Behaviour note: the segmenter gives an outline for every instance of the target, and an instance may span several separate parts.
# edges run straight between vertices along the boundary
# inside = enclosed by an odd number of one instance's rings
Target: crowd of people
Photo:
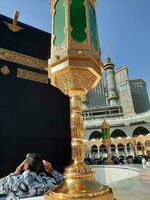
[[[7,196],[6,200],[13,200],[31,197],[44,195],[47,191],[53,188],[54,188],[63,181],[63,175],[58,172],[54,170],[51,163],[47,161],[42,159],[38,154],[34,153],[29,153],[26,157],[24,161],[16,168],[15,172],[10,174],[4,178],[0,179],[0,194],[4,194]],[[150,167],[150,163],[148,157],[146,156],[138,156],[135,158],[131,156],[126,157],[122,155],[118,157],[114,156],[110,159],[112,159],[112,164],[116,165],[119,164],[142,164],[145,169],[149,167]],[[94,158],[92,159],[88,157],[88,158],[83,159],[85,163],[91,165],[103,165],[107,164],[106,159],[107,161],[107,157]]]
[[[149,157],[140,155],[134,158],[132,155],[130,155],[126,157],[122,155],[118,157],[116,156],[112,156],[111,161],[112,159],[112,164],[116,165],[119,164],[143,164],[144,159],[146,163],[147,161],[148,163],[148,158]],[[84,161],[86,164],[93,165],[103,165],[107,164],[106,159],[107,161],[107,157],[94,158],[92,159],[88,157],[89,158],[85,158]]]

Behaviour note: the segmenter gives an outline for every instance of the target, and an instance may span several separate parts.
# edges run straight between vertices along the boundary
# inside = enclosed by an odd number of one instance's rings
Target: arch
[[[133,137],[138,137],[136,136],[143,135],[144,136],[148,134],[149,132],[149,130],[144,127],[140,126],[141,127],[137,127],[133,132]]]
[[[91,154],[93,159],[97,157],[98,155],[98,147],[95,145],[94,144],[91,148]]]
[[[124,145],[120,143],[117,145],[119,156],[124,156],[125,154],[125,145]]]
[[[101,139],[102,137],[102,133],[98,131],[95,131],[91,133],[89,137],[89,140],[96,139]]]
[[[110,148],[111,152],[111,156],[115,156],[116,154],[116,146],[113,144],[111,144]]]
[[[116,148],[117,147],[113,144],[111,144],[111,152],[115,152]]]
[[[119,129],[115,129],[111,134],[111,137],[115,139],[119,137],[124,138],[128,137],[127,136],[127,135],[123,130]]]
[[[96,145],[93,145],[91,148],[91,153],[94,153],[98,151],[98,149]]]
[[[106,147],[103,143],[100,147],[100,152],[106,152]]]
[[[124,149],[125,147],[125,145],[120,143],[117,145],[118,149]]]
[[[106,157],[107,150],[105,145],[103,143],[100,147],[100,153],[101,157],[104,157],[102,158]]]
[[[128,142],[126,146],[127,148],[127,153],[132,154],[134,157],[134,145],[133,144],[129,142],[129,144]]]

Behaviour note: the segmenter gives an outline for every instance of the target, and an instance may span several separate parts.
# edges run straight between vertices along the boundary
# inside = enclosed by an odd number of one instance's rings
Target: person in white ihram
[[[0,194],[6,194],[7,196],[6,200],[12,200],[25,198],[29,197],[40,196],[42,195],[50,189],[57,186],[58,184],[62,182],[64,176],[52,168],[52,166],[50,162],[41,159],[41,158],[38,154],[34,153],[31,153],[27,155],[25,160],[16,168],[15,172],[1,179],[0,180]],[[49,173],[50,177],[45,174]]]

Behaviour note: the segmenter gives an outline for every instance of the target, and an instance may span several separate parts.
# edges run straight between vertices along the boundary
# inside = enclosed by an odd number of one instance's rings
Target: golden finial
[[[110,128],[110,125],[105,121],[107,120],[104,120],[101,126],[101,128],[105,128],[103,129],[107,128]]]
[[[16,32],[18,32],[22,29],[24,28],[17,26],[19,15],[19,11],[16,11],[14,16],[12,24],[8,23],[9,22],[4,22],[8,27],[11,31]]]
[[[12,25],[14,29],[16,28],[19,16],[20,12],[19,14],[19,11],[16,11],[14,16]]]

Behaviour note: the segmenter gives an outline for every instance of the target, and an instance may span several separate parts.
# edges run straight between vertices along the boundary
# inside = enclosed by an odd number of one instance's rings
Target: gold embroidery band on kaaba
[[[15,63],[22,65],[31,67],[43,70],[47,70],[46,69],[48,65],[48,61],[43,60],[38,58],[36,58],[29,56],[16,52],[1,48],[0,49],[0,59],[3,60]]]
[[[47,83],[48,85],[48,76],[44,74],[42,74],[35,72],[19,68],[17,70],[17,77],[20,78],[28,80],[30,80],[42,83]]]

